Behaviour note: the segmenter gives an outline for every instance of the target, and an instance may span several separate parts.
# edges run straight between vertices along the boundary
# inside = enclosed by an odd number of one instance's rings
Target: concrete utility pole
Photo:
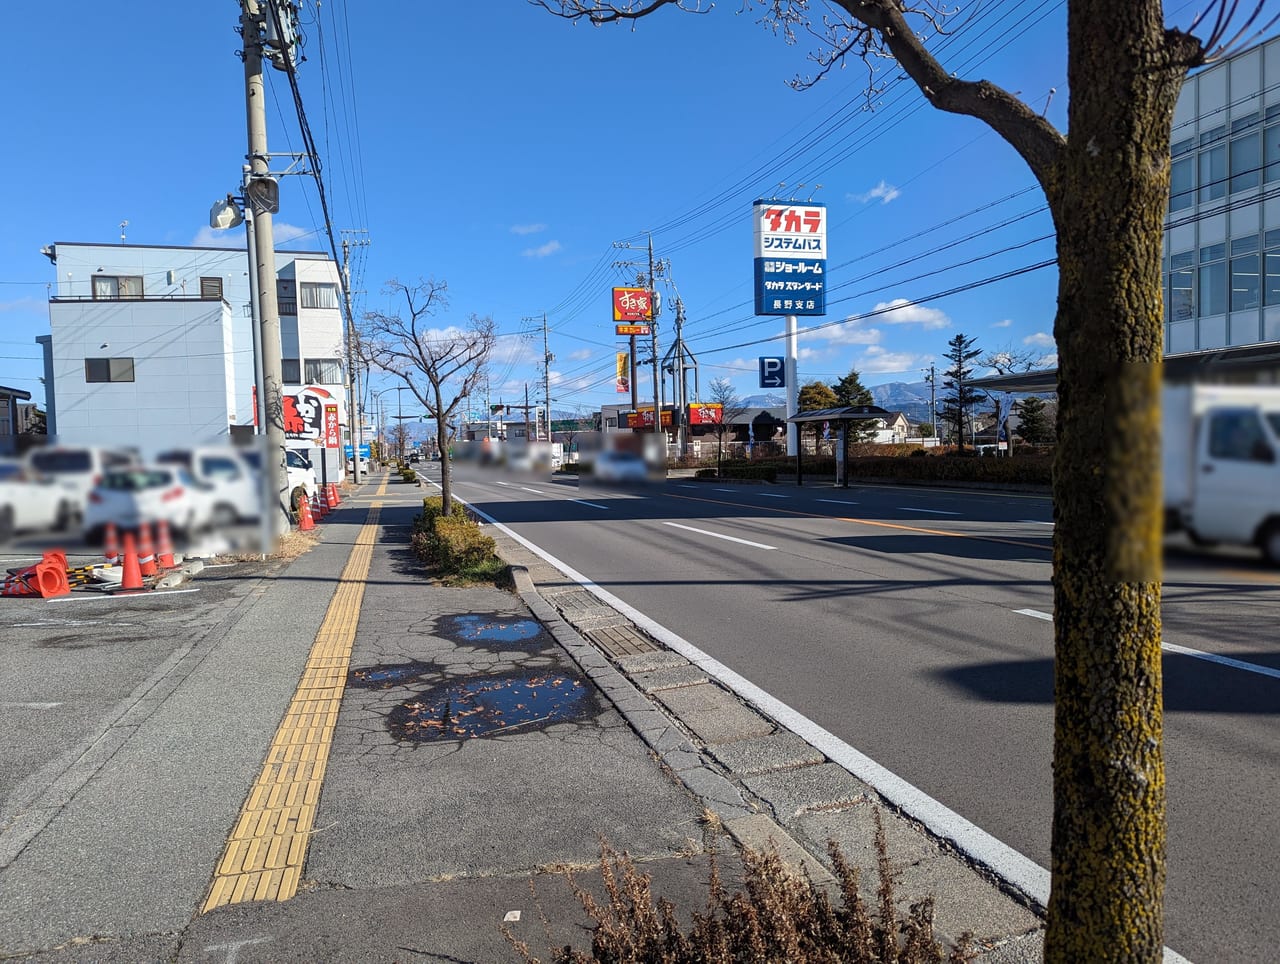
[[[547,441],[551,441],[551,405],[549,367],[555,357],[549,352],[547,317],[544,311],[543,316],[544,356],[544,394]]]
[[[786,345],[785,372],[786,386],[785,390],[787,423],[787,457],[795,457],[800,449],[798,425],[789,420],[798,413],[798,337],[797,332],[798,316],[789,314],[786,318]]]
[[[353,481],[359,485],[363,480],[360,451],[363,444],[363,419],[361,410],[362,390],[356,355],[356,333],[352,305],[350,270],[350,250],[352,242],[344,236],[342,243],[343,259],[344,298],[347,316],[347,331],[348,411],[352,427],[351,434],[353,453]],[[366,238],[354,242],[365,246],[370,242]]]
[[[254,233],[260,321],[266,445],[263,468],[277,499],[277,509],[264,505],[265,514],[271,518],[272,541],[277,540],[288,524],[289,498],[285,460],[281,342],[274,249],[272,209],[263,202],[263,195],[250,189],[254,180],[270,178],[266,130],[265,91],[262,71],[264,14],[260,0],[242,0],[241,21],[247,112],[247,133],[250,174],[246,192],[254,213],[252,228]],[[274,551],[274,546],[263,550]]]
[[[935,366],[932,362],[929,369],[928,381],[930,385],[931,397],[931,412],[932,432],[935,439],[939,439],[938,415],[936,407],[936,373]]]
[[[652,375],[654,386],[654,429],[655,437],[662,435],[661,452],[664,466],[666,463],[666,440],[661,424],[662,400],[662,380],[659,373],[658,317],[659,313],[659,305],[656,293],[655,263],[651,233],[648,239],[648,282],[653,318],[651,327],[652,345]]]

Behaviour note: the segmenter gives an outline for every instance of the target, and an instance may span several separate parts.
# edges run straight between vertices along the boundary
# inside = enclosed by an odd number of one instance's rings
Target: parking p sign
[[[759,357],[759,388],[786,388],[784,357]]]

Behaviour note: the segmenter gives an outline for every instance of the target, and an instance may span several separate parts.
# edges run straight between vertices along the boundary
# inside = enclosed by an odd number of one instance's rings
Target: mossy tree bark
[[[1044,189],[1058,231],[1059,303],[1055,326],[1059,357],[1054,563],[1056,653],[1052,878],[1045,956],[1049,962],[1162,960],[1165,808],[1160,657],[1161,501],[1159,418],[1162,346],[1160,255],[1169,178],[1172,114],[1186,69],[1204,63],[1205,49],[1194,36],[1164,27],[1162,0],[1068,0],[1069,140],[1017,98],[990,82],[957,80],[930,54],[908,15],[935,25],[947,15],[935,0],[830,0],[847,16],[815,15],[799,0],[760,0],[764,22],[793,42],[804,31],[823,39],[828,48],[815,56],[821,75],[854,55],[873,63],[886,53],[893,57],[935,108],[982,119],[1020,153]],[[709,8],[689,0],[531,0],[561,16],[601,23],[632,21],[668,7],[706,12]],[[1215,39],[1236,8],[1222,0]]]

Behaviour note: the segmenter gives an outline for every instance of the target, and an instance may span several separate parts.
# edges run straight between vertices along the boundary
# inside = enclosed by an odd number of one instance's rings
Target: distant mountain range
[[[876,386],[870,388],[875,404],[889,411],[902,411],[913,424],[931,421],[929,387],[926,381],[912,383],[894,382]],[[743,405],[750,408],[765,407],[784,407],[787,399],[783,393],[760,393],[742,398]]]

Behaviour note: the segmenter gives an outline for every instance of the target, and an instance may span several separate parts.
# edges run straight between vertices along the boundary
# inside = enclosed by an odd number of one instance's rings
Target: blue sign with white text
[[[755,259],[755,315],[825,315],[825,287],[826,261],[800,258],[783,258],[770,257]]]
[[[786,388],[785,365],[785,359],[781,357],[763,357],[759,359],[759,388]]]
[[[368,459],[371,454],[371,446],[368,444],[362,444],[360,447],[360,454],[362,459]],[[344,447],[344,454],[347,459],[352,458],[353,452],[353,446],[347,443]]]

